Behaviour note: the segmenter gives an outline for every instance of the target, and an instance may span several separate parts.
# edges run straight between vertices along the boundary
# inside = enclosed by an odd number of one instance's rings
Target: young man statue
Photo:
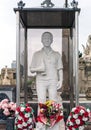
[[[59,52],[54,51],[51,47],[51,45],[53,41],[53,35],[49,32],[44,32],[42,35],[41,41],[43,44],[43,48],[40,50],[34,53],[31,64],[30,69],[30,70],[32,73],[36,72],[36,86],[38,99],[38,103],[44,103],[46,100],[46,94],[48,90],[48,92],[49,100],[53,100],[57,102],[58,100],[57,93],[57,89],[61,88],[63,79],[63,68],[61,56]],[[55,130],[59,130],[60,129],[55,128]],[[42,129],[40,130],[45,130],[43,129]],[[53,128],[51,129],[53,130]]]

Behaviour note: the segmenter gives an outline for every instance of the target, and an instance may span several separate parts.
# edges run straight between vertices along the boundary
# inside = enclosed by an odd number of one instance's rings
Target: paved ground
[[[1,124],[3,125],[0,125],[0,130],[6,130],[6,128],[5,124]],[[91,125],[90,125],[83,130],[91,130]]]
[[[0,123],[0,130],[6,130],[6,125],[4,124],[1,125]]]

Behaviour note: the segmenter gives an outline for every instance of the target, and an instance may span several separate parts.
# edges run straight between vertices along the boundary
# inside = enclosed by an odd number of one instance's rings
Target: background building
[[[16,68],[7,68],[7,72],[8,78],[10,81],[10,85],[16,85]],[[5,77],[5,74],[6,68],[7,67],[1,69],[1,80],[0,84],[2,85],[3,81]]]

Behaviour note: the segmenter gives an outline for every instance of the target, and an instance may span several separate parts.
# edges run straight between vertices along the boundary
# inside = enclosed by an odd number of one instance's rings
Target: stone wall
[[[8,75],[10,82],[11,85],[16,85],[16,69],[12,68],[7,68]],[[4,78],[5,72],[5,68],[1,69],[1,76],[0,81],[0,85],[2,85],[2,82]]]
[[[87,97],[87,98],[91,98],[91,61],[87,61],[85,60],[81,57],[79,60],[79,91],[80,95],[83,95]]]

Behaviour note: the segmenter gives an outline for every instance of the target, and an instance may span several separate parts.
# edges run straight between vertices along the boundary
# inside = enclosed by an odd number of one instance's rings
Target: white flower
[[[22,128],[24,126],[22,124],[18,124],[17,126],[18,128]]]
[[[60,116],[63,116],[63,113],[60,113]]]
[[[27,123],[23,122],[23,126],[26,127],[27,125]]]
[[[21,107],[20,110],[22,113],[25,109],[25,107]]]
[[[66,129],[69,130],[69,128]]]
[[[84,126],[79,126],[79,130],[84,130]]]
[[[73,114],[73,118],[76,119],[78,118],[78,114]]]
[[[74,112],[76,109],[77,108],[72,108],[72,112]]]
[[[31,125],[27,128],[32,129],[32,125]]]
[[[69,125],[72,126],[73,126],[73,122],[70,121]]]
[[[90,109],[88,108],[87,107],[87,112],[90,113]]]
[[[26,118],[30,117],[30,113],[26,113],[25,116]]]
[[[78,126],[80,124],[80,120],[78,119],[75,120],[75,121]]]
[[[29,125],[32,121],[32,118],[29,118],[28,123]]]
[[[85,112],[82,108],[80,111],[81,115]]]
[[[16,110],[15,113],[17,115],[20,113]]]
[[[71,117],[70,114],[67,120],[70,121]]]
[[[89,119],[87,117],[83,117],[82,119],[83,121],[87,121]]]
[[[36,124],[36,129],[41,129],[45,127],[45,125],[43,123],[39,122]]]
[[[19,121],[20,120],[23,118],[20,116],[17,117]]]
[[[75,130],[75,128],[72,128],[72,130]]]

